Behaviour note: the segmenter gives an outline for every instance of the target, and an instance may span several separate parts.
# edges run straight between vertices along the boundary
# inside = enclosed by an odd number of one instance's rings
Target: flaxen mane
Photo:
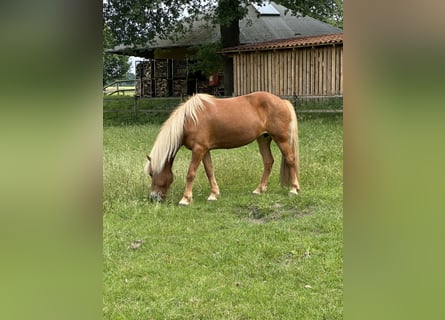
[[[205,108],[204,102],[214,104],[213,97],[206,94],[196,94],[175,109],[167,120],[163,125],[156,139],[151,152],[149,156],[151,160],[151,168],[154,174],[161,172],[167,162],[173,158],[182,144],[184,122],[190,118],[196,125],[198,122],[197,113]]]

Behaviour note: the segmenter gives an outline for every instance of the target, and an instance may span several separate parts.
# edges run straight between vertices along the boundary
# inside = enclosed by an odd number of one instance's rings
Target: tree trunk
[[[240,44],[239,36],[240,32],[239,23],[239,19],[238,14],[234,13],[228,16],[230,17],[230,21],[227,21],[227,16],[223,20],[224,22],[220,23],[221,43],[222,47],[224,48],[236,46]],[[233,63],[233,58],[223,54],[224,87],[224,95],[229,96],[233,95],[234,86]],[[230,11],[238,12],[239,0],[219,0],[219,9],[226,14]]]
[[[233,64],[233,58],[231,57],[225,56],[224,55],[223,60],[224,86],[224,95],[227,96],[233,96],[234,86]]]

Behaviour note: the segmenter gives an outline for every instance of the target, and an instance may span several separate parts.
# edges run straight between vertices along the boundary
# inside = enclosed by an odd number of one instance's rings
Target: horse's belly
[[[221,107],[214,109],[212,114],[202,114],[202,118],[199,121],[197,127],[193,124],[185,127],[185,139],[184,144],[188,149],[193,149],[196,143],[203,147],[210,149],[227,149],[240,147],[249,144],[259,136],[265,132],[265,128],[264,121],[258,116],[256,112],[248,112],[248,110],[237,108],[226,108]]]
[[[261,133],[260,130],[254,130],[250,129],[237,130],[235,129],[217,132],[210,140],[210,144],[212,149],[223,148],[234,148],[243,146],[248,144],[255,140]]]

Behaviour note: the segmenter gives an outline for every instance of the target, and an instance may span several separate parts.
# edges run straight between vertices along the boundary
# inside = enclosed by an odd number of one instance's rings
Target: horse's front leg
[[[211,188],[211,192],[210,195],[207,200],[212,201],[217,200],[220,194],[219,188],[216,181],[214,174],[213,166],[211,157],[210,152],[211,151],[207,151],[202,161],[203,161],[204,166],[209,182]]]
[[[198,167],[205,154],[207,150],[202,150],[198,148],[196,148],[192,150],[192,157],[187,175],[186,181],[186,185],[184,193],[182,198],[180,202],[178,203],[181,205],[189,205],[192,201],[192,190],[194,179],[195,179]]]

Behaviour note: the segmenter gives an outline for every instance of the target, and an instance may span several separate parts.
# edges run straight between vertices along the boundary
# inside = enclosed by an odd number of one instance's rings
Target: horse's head
[[[144,172],[151,177],[152,181],[150,197],[151,201],[160,202],[164,200],[166,196],[168,189],[173,181],[173,174],[171,168],[171,164],[167,164],[162,171],[158,173],[154,173],[151,166],[151,160],[149,156],[147,156],[147,160],[146,164],[144,168]]]

